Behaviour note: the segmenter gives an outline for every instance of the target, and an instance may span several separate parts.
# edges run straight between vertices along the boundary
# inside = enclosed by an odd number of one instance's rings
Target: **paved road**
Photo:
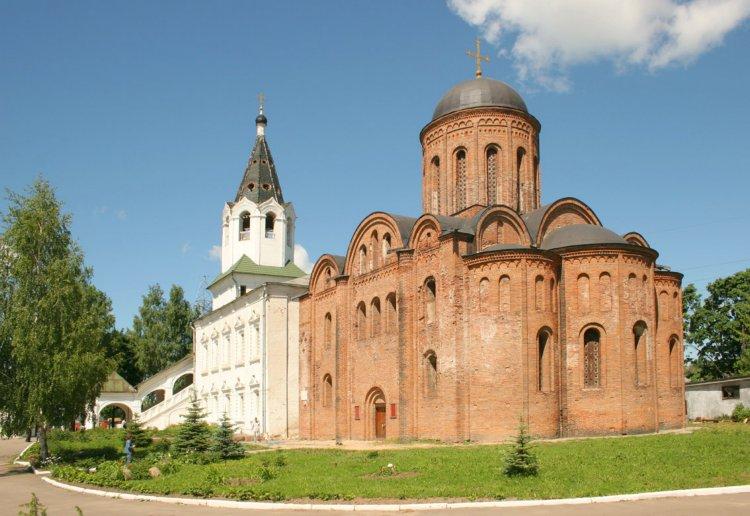
[[[216,509],[149,502],[114,500],[97,496],[77,494],[51,486],[35,475],[7,465],[26,444],[20,439],[0,440],[0,515],[17,515],[20,505],[29,501],[33,491],[47,508],[49,516],[76,515],[75,506],[80,507],[85,516],[124,514],[131,516],[150,515],[208,516],[262,514],[258,511]],[[510,509],[478,509],[417,512],[426,516],[466,516],[470,515],[535,516],[599,516],[652,515],[677,516],[699,514],[703,515],[744,516],[750,514],[750,494],[710,496],[571,506],[514,508]],[[338,513],[323,511],[276,511],[273,515],[298,516],[310,514],[333,516]],[[394,513],[357,512],[366,515]]]

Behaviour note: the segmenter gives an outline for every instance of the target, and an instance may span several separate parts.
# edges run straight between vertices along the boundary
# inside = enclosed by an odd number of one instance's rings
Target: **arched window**
[[[392,246],[391,237],[389,233],[385,233],[383,236],[381,248],[382,248],[382,262],[385,263],[387,256],[390,251]]]
[[[275,213],[270,212],[266,214],[265,221],[265,234],[266,238],[274,238],[274,229],[276,217]]]
[[[426,397],[431,397],[436,395],[437,389],[437,357],[435,352],[431,350],[424,353],[424,391]]]
[[[395,293],[390,293],[386,298],[386,332],[396,331],[397,327],[397,316],[396,297]]]
[[[379,335],[381,331],[381,307],[379,298],[375,297],[371,302],[370,315],[371,324],[370,325],[370,336],[375,337]]]
[[[379,245],[378,238],[378,234],[376,230],[371,234],[370,245],[371,261],[370,268],[371,270],[379,267],[382,255],[383,254],[378,252]]]
[[[240,216],[240,240],[245,240],[250,238],[251,220],[251,216],[249,212],[243,212]]]
[[[356,318],[357,324],[357,338],[360,340],[364,340],[367,335],[366,329],[367,323],[365,302],[360,302],[357,308]]]
[[[330,407],[332,403],[333,392],[332,383],[332,378],[330,374],[326,374],[323,378],[322,391],[322,405],[325,407]]]
[[[578,292],[578,305],[579,313],[583,314],[587,314],[589,311],[590,291],[589,290],[589,278],[587,274],[582,274],[578,276],[577,286]]]
[[[463,149],[459,149],[455,154],[456,195],[456,211],[460,211],[466,208],[467,202],[466,198],[467,176],[467,172],[466,151]]]
[[[636,385],[642,386],[647,385],[648,381],[647,360],[647,325],[642,321],[638,321],[633,328],[634,356],[634,375]]]
[[[172,395],[176,394],[184,389],[189,386],[193,384],[193,373],[186,373],[178,378],[173,384]]]
[[[511,307],[511,296],[510,279],[508,275],[504,275],[500,277],[499,284],[499,303],[500,309],[502,313],[506,314],[510,313]]]
[[[683,308],[678,296],[678,292],[674,292],[673,295],[672,312],[673,310],[672,319],[674,321],[680,321],[682,318]]]
[[[428,324],[435,321],[436,313],[436,286],[434,278],[430,277],[424,282],[424,303],[425,319]]]
[[[584,334],[584,387],[589,388],[598,388],[601,384],[601,355],[600,332],[594,328],[588,328]]]
[[[330,313],[326,313],[324,320],[324,343],[326,349],[330,348],[332,341],[332,317]]]
[[[557,312],[556,284],[554,278],[550,278],[549,298],[550,308],[553,314]]]
[[[660,291],[658,299],[658,308],[660,315],[660,320],[664,321],[668,320],[669,316],[669,294],[665,291]]]
[[[631,273],[628,277],[627,288],[627,292],[628,302],[632,310],[636,311],[637,307],[637,278],[635,274]]]
[[[535,278],[535,307],[537,311],[544,311],[544,299],[545,295],[544,282],[544,277],[540,275]]]
[[[669,381],[671,387],[677,387],[680,385],[679,380],[681,373],[681,367],[682,357],[680,351],[679,342],[676,336],[673,336],[669,342]]]
[[[430,203],[429,209],[431,213],[439,213],[440,176],[440,160],[436,155],[432,160],[430,166],[430,182],[427,186]]]
[[[359,250],[359,273],[364,274],[367,270],[367,250],[366,245],[362,244]]]
[[[526,152],[524,148],[520,147],[517,149],[516,162],[516,192],[517,210],[520,211],[523,207],[523,198],[522,177],[526,167],[525,163],[526,159]]]
[[[496,147],[492,146],[486,150],[486,167],[487,189],[487,199],[490,206],[498,203],[497,186],[498,151]]]
[[[325,277],[324,282],[325,288],[328,288],[332,286],[333,282],[332,275],[332,271],[331,267],[327,267],[325,271]]]
[[[600,310],[603,312],[609,312],[612,308],[612,299],[611,276],[606,272],[602,272],[599,277],[599,298]]]
[[[479,307],[480,311],[485,311],[488,309],[489,301],[488,303],[489,291],[489,278],[482,278],[479,283]]]
[[[549,391],[552,384],[552,363],[553,357],[550,334],[549,330],[544,329],[539,332],[538,337],[538,354],[537,358],[538,362],[538,390],[544,392]]]

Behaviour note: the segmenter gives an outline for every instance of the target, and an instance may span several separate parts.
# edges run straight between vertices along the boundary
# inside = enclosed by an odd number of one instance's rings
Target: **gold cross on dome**
[[[482,61],[489,62],[489,57],[481,54],[480,50],[480,46],[481,42],[479,38],[476,38],[475,42],[476,52],[466,51],[467,55],[475,59],[476,67],[475,74],[476,78],[480,78],[482,76],[482,72],[481,65]]]
[[[265,96],[262,92],[258,94],[259,109],[259,113],[262,114],[263,114],[264,104]]]

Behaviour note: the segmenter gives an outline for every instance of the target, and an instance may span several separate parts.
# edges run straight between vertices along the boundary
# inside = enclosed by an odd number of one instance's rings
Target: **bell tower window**
[[[265,220],[265,234],[266,238],[274,238],[274,229],[276,217],[274,213],[267,213]]]
[[[251,215],[247,212],[243,212],[240,216],[240,229],[239,240],[248,240],[250,237],[251,219]]]

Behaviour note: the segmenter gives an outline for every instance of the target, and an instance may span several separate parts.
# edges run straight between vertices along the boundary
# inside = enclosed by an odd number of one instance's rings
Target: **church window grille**
[[[634,350],[635,359],[634,362],[634,374],[636,386],[644,386],[648,384],[647,357],[647,325],[642,321],[638,321],[633,328]]]
[[[487,169],[486,173],[487,179],[487,196],[489,205],[493,205],[498,203],[497,198],[497,175],[498,153],[497,148],[493,147],[487,148],[486,157],[486,165]]]
[[[436,286],[434,278],[428,278],[424,284],[424,301],[425,319],[428,324],[435,322],[436,312]]]
[[[329,349],[331,347],[332,339],[332,317],[330,313],[326,313],[324,320],[324,344],[326,349]]]
[[[466,154],[465,150],[462,149],[456,152],[455,166],[456,174],[456,211],[460,211],[466,208],[467,200],[467,169]]]
[[[332,403],[332,393],[333,389],[332,382],[332,378],[330,374],[326,374],[323,378],[322,395],[322,405],[325,407],[330,407]]]
[[[267,213],[265,219],[265,236],[270,239],[274,238],[274,229],[275,225],[276,217],[274,213]]]
[[[386,332],[396,331],[397,326],[397,314],[396,297],[395,293],[390,293],[386,298]]]
[[[551,389],[552,381],[552,359],[553,359],[551,338],[549,330],[541,330],[538,335],[538,390],[545,393]]]
[[[584,334],[584,387],[589,388],[598,388],[601,384],[601,345],[600,332],[594,328],[589,328]]]
[[[429,350],[424,355],[424,369],[425,373],[424,382],[424,391],[426,397],[432,397],[436,395],[438,374],[437,373],[437,357],[435,351]]]
[[[370,310],[370,336],[375,337],[379,335],[381,331],[381,307],[379,298],[377,297],[372,300]]]
[[[243,212],[240,216],[240,240],[247,240],[250,238],[251,220],[251,215],[247,212]]]
[[[367,320],[365,302],[360,302],[357,308],[356,318],[357,324],[357,336],[358,340],[364,340],[367,334],[366,332]]]

